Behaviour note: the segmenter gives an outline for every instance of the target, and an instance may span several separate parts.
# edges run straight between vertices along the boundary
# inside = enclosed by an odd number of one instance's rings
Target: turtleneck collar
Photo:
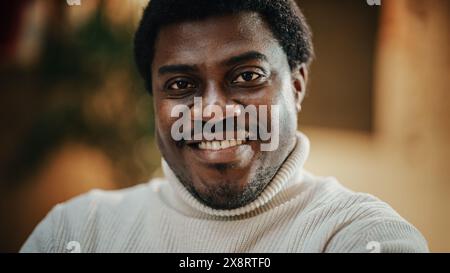
[[[303,166],[309,154],[309,139],[302,133],[298,131],[296,145],[285,161],[279,169],[272,180],[255,200],[242,207],[228,210],[216,209],[207,206],[196,199],[183,185],[178,179],[165,160],[162,158],[162,168],[166,178],[169,181],[170,187],[169,191],[174,195],[171,199],[177,203],[170,205],[179,206],[189,206],[189,208],[178,208],[183,211],[188,209],[197,215],[202,215],[208,217],[233,217],[245,215],[250,213],[254,213],[263,207],[267,207],[274,198],[290,185],[293,183],[299,182],[299,178],[302,172]]]

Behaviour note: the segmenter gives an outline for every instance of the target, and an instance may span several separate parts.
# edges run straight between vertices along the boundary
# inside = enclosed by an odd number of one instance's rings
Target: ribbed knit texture
[[[114,191],[94,190],[57,206],[42,220],[22,247],[21,252],[68,252],[73,241],[80,246],[81,252],[369,252],[373,251],[388,252],[428,252],[427,244],[420,232],[395,212],[390,206],[371,195],[353,192],[343,187],[332,177],[317,177],[303,170],[303,165],[309,153],[309,140],[299,132],[296,146],[272,180],[257,199],[243,207],[231,210],[219,210],[208,207],[196,200],[177,179],[164,160],[162,164],[165,176],[131,188]]]

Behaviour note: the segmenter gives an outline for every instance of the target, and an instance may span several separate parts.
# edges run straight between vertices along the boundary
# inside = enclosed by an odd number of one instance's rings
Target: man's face
[[[200,201],[213,208],[228,209],[239,207],[253,201],[270,181],[295,145],[295,134],[297,126],[296,105],[298,101],[298,89],[290,69],[286,55],[263,20],[255,13],[242,13],[237,15],[213,17],[204,20],[173,24],[162,28],[155,44],[155,56],[152,65],[152,86],[155,106],[156,136],[162,155],[181,182]],[[172,127],[179,117],[171,117],[172,109],[178,105],[184,105],[194,110],[194,97],[200,97],[203,109],[209,105],[216,105],[223,109],[224,115],[222,121],[239,116],[239,111],[226,116],[226,105],[232,106],[239,105],[244,107],[252,105],[258,109],[262,106],[268,106],[268,118],[273,105],[279,105],[279,146],[273,151],[261,150],[262,139],[247,140],[240,143],[227,142],[233,144],[211,149],[215,146],[211,143],[196,141],[175,141],[171,134]],[[202,122],[208,121],[212,117],[202,117]],[[238,130],[224,125],[224,130]],[[269,119],[267,126],[271,127]]]

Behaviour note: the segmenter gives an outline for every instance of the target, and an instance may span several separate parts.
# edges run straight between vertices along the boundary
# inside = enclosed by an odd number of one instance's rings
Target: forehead
[[[212,17],[199,21],[192,21],[168,25],[162,28],[159,33],[155,45],[155,51],[153,64],[188,63],[188,64],[211,63],[218,63],[223,60],[243,52],[252,51],[257,51],[266,55],[270,58],[285,56],[283,50],[263,19],[256,13],[245,12],[237,14]]]

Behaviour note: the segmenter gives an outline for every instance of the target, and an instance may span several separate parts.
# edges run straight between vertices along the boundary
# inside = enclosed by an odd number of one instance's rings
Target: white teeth
[[[221,141],[221,148],[224,149],[228,148],[230,146],[229,141],[223,140],[225,141]]]
[[[216,141],[213,141],[212,144],[212,148],[213,150],[217,150],[220,149],[220,142]]]
[[[250,135],[248,131],[245,131],[245,133],[241,131],[239,133],[244,135],[238,135],[238,140],[232,139],[233,140],[213,141],[205,141],[201,142],[198,144],[198,148],[204,150],[218,150],[225,149],[239,145],[241,145],[246,142]],[[246,138],[244,139],[239,139],[239,136],[243,136]]]
[[[225,140],[221,141],[208,141],[200,142],[198,146],[199,149],[206,150],[216,150],[225,149],[239,145],[243,144],[246,141],[238,140]]]

